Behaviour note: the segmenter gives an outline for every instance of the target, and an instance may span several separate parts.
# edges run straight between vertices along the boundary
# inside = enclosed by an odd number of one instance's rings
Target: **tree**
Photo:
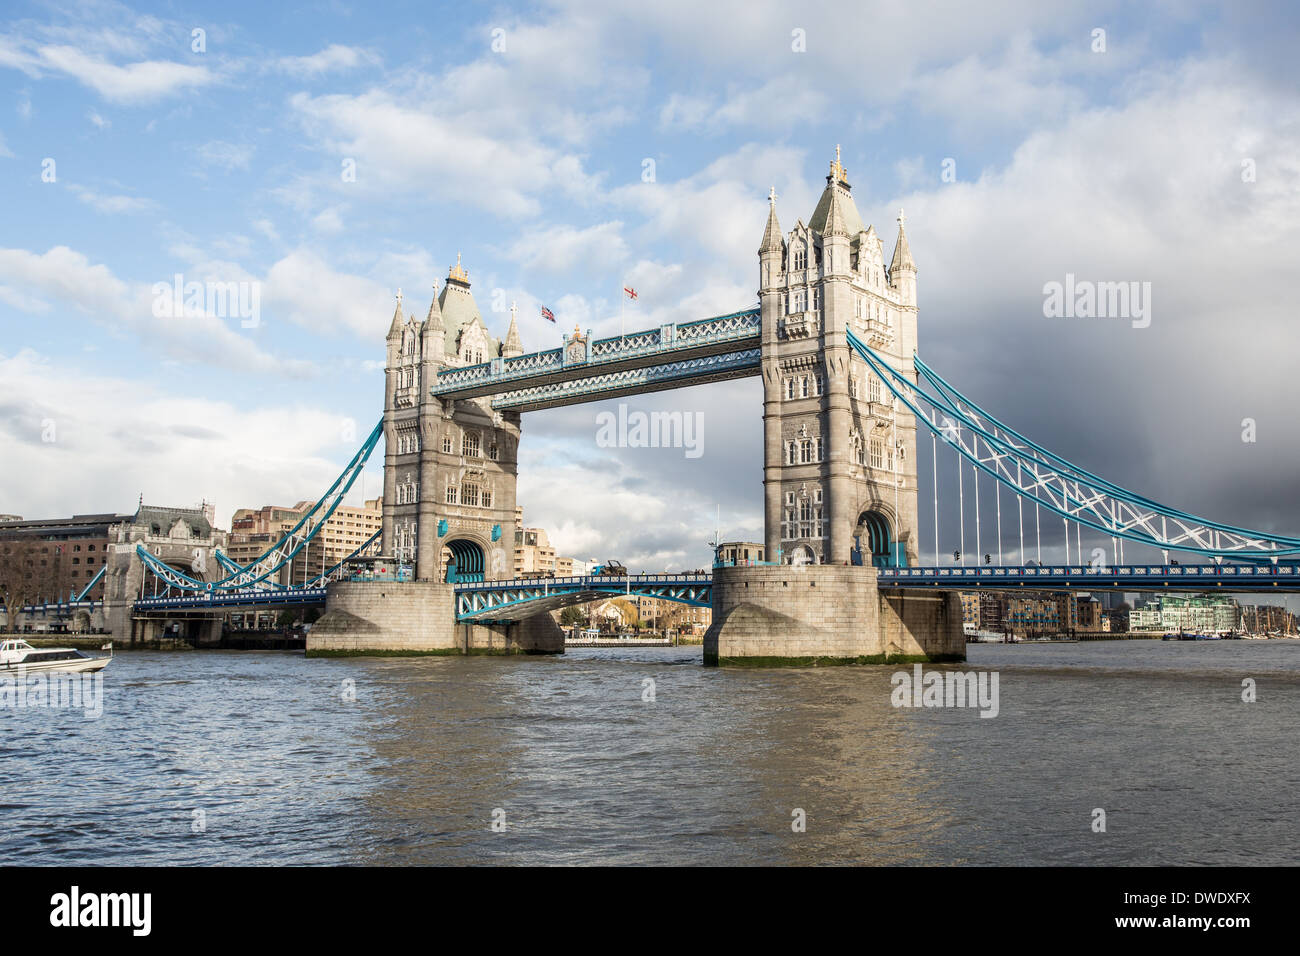
[[[567,626],[572,626],[585,625],[587,622],[587,615],[583,607],[577,606],[568,606],[562,610],[560,617],[560,624]]]
[[[624,626],[635,628],[639,626],[639,613],[636,606],[631,602],[624,598],[615,598],[610,603],[617,610],[621,616],[621,621]]]
[[[12,631],[17,628],[17,613],[30,602],[29,597],[34,591],[33,582],[27,579],[26,550],[10,542],[0,543],[0,601],[5,607],[7,618],[7,628]]]

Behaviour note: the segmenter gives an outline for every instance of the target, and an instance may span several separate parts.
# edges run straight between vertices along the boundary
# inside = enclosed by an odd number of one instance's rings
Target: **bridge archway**
[[[794,565],[807,565],[819,563],[817,557],[814,551],[809,547],[805,545],[798,545],[790,551],[787,559],[789,564]]]
[[[892,523],[888,515],[874,508],[860,513],[855,534],[855,546],[852,553],[853,564],[880,567],[898,567],[898,552],[892,531]]]
[[[449,583],[462,582],[476,582],[484,580],[485,564],[485,554],[481,545],[471,539],[459,538],[446,542],[442,549],[442,562],[445,569],[444,580]]]

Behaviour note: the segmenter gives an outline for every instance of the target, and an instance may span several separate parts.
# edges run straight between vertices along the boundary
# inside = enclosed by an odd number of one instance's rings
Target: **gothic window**
[[[466,432],[463,437],[462,442],[462,457],[480,457],[480,439],[477,433]]]
[[[874,437],[870,441],[870,464],[872,468],[883,468],[884,464],[884,444],[882,439]]]
[[[815,455],[815,460],[819,462],[823,460],[824,456],[823,440],[820,436],[815,439],[815,447],[814,451]]]
[[[442,449],[444,453],[450,454],[453,450],[453,440],[450,434],[443,435],[442,444]]]
[[[791,312],[796,314],[806,312],[806,294],[805,290],[796,290],[792,293]]]
[[[848,390],[851,398],[858,398],[858,381],[856,376],[850,376],[848,382]]]
[[[457,486],[453,485],[448,485],[446,489],[446,503],[453,505],[457,503],[458,491]]]
[[[792,399],[796,398],[795,380],[793,377],[788,377],[786,383],[787,399]]]
[[[787,464],[797,464],[797,443],[792,440],[787,442]]]
[[[869,375],[869,401],[876,403],[880,403],[882,399],[882,391],[880,379],[874,375]]]
[[[824,390],[824,382],[821,375],[817,374],[814,378],[814,394],[818,396],[822,395]]]
[[[800,397],[804,398],[809,397],[809,380],[807,376],[802,376],[800,379]]]
[[[488,447],[488,458],[493,461],[498,461],[499,453],[497,444],[493,443]]]
[[[489,489],[483,489],[481,496],[481,506],[484,508],[490,508],[492,505],[492,491]]]
[[[462,496],[462,505],[478,507],[479,503],[479,487],[474,484],[468,483],[462,486]]]
[[[796,246],[794,253],[794,270],[804,270],[807,266],[807,254],[805,249],[800,246]]]
[[[814,508],[812,500],[807,497],[803,497],[799,502],[799,536],[806,538],[813,536],[813,528],[812,523],[814,519]]]
[[[821,288],[813,288],[811,291],[811,310],[819,314],[821,310]]]
[[[802,439],[800,442],[800,463],[803,464],[811,463],[813,460],[813,439]]]

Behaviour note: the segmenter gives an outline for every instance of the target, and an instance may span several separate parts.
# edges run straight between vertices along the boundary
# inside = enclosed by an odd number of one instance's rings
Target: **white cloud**
[[[393,311],[391,292],[385,285],[365,277],[337,272],[313,251],[298,249],[272,264],[266,275],[264,302],[284,313],[291,321],[313,330],[335,334],[341,331],[351,331],[370,343],[381,343]]]
[[[296,93],[289,101],[310,132],[334,155],[357,160],[357,182],[348,187],[390,192],[397,189],[458,201],[509,216],[529,216],[541,211],[537,195],[557,188],[582,189],[585,182],[576,175],[575,160],[527,138],[506,139],[474,132],[434,104],[418,107],[403,105],[384,92],[372,91],[356,96],[338,94],[316,97]]]
[[[276,59],[271,66],[278,71],[300,78],[314,78],[333,71],[351,69],[361,65],[371,65],[379,62],[378,57],[370,51],[339,44],[331,44],[314,55],[303,56],[287,56]]]
[[[181,378],[125,379],[88,371],[60,359],[25,350],[13,355],[0,354],[0,441],[5,449],[5,468],[0,471],[0,499],[16,512],[33,517],[64,515],[72,511],[130,511],[142,490],[148,503],[184,504],[204,499],[218,503],[218,522],[226,527],[233,509],[314,498],[326,489],[355,451],[360,441],[343,427],[344,418],[317,405],[276,403],[273,407],[239,406],[190,394]],[[94,483],[85,483],[86,462],[112,462],[114,467],[98,469]],[[54,423],[54,442],[41,440],[45,421]],[[366,479],[371,493],[380,485],[374,472]],[[370,423],[358,423],[354,433],[364,434]],[[358,484],[351,497],[359,502],[362,493]]]
[[[218,78],[205,66],[155,60],[135,62],[124,66],[115,65],[72,46],[48,45],[39,48],[36,57],[10,58],[9,65],[26,64],[27,71],[55,70],[71,76],[109,101],[124,104],[147,103],[185,91],[211,85]],[[0,65],[7,61],[0,50]]]
[[[195,147],[195,153],[202,165],[217,167],[229,172],[237,169],[248,170],[256,147],[246,144],[238,144],[221,141],[210,141]]]
[[[206,314],[190,314],[175,318],[154,317],[152,283],[128,283],[115,276],[105,264],[91,264],[84,254],[61,245],[41,254],[15,248],[0,248],[0,281],[6,282],[20,297],[33,302],[54,302],[74,308],[106,328],[131,334],[149,348],[181,362],[199,361],[216,366],[255,371],[275,371],[293,376],[309,373],[311,365],[300,360],[280,360],[260,349],[251,339],[230,326],[229,320]]]
[[[517,239],[507,250],[508,257],[522,264],[524,268],[555,273],[604,271],[612,268],[625,259],[628,251],[621,234],[623,224],[619,221],[611,221],[582,229],[564,225],[548,227],[531,231]]]
[[[145,212],[157,207],[152,200],[124,195],[104,195],[84,187],[72,186],[73,193],[82,202],[102,213],[115,214]]]

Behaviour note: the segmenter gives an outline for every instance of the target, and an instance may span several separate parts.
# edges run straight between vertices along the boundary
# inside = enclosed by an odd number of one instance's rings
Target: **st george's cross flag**
[[[632,287],[625,286],[622,291],[630,298],[634,300],[638,298],[637,293]]]

